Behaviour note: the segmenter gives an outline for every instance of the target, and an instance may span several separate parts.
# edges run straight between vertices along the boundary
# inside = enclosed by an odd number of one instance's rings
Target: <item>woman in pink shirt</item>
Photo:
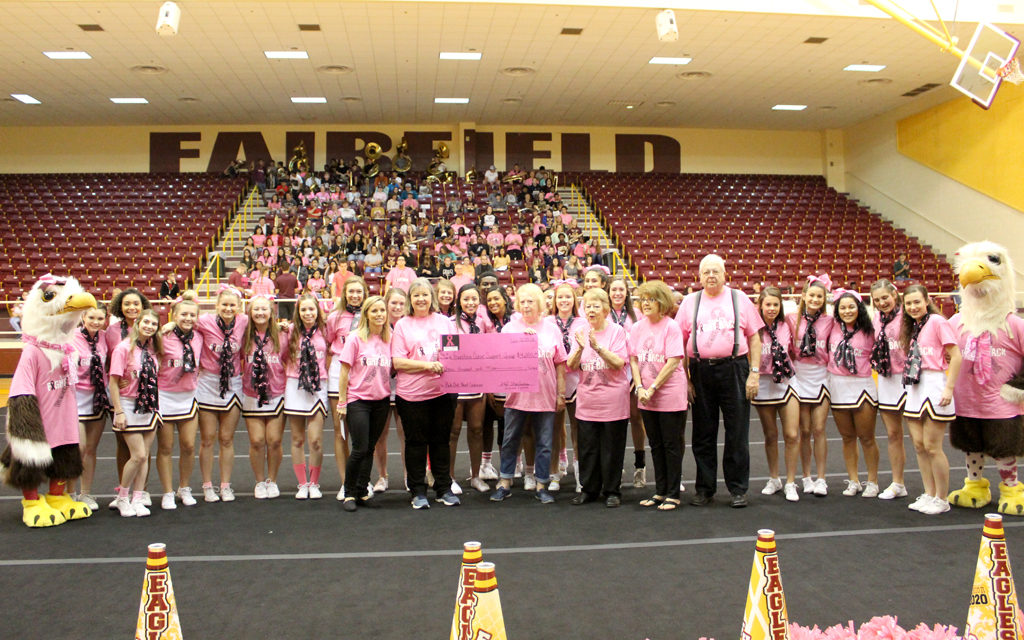
[[[342,297],[344,303],[337,305],[326,319],[326,334],[331,355],[331,362],[328,374],[328,400],[334,426],[334,448],[341,486],[337,498],[343,500],[347,464],[350,448],[348,433],[348,427],[343,418],[336,410],[339,393],[339,383],[341,368],[340,356],[348,335],[359,325],[362,305],[368,294],[368,288],[364,279],[360,276],[350,275],[343,286]]]
[[[827,274],[809,277],[804,286],[797,312],[786,319],[794,329],[792,346],[794,373],[790,383],[800,402],[800,416],[801,458],[803,474],[803,493],[821,496],[827,495],[826,467],[827,457],[827,440],[825,428],[829,412],[829,398],[827,384],[827,365],[828,359],[827,339],[834,323],[826,308],[827,297],[831,287],[831,280]],[[812,478],[812,450],[816,477]]]
[[[577,480],[577,491],[581,490],[578,469],[578,423],[576,417],[576,394],[579,381],[579,372],[568,368],[565,375],[566,396],[565,409],[556,412],[553,445],[554,450],[558,452],[558,459],[552,461],[553,470],[548,489],[553,492],[560,489],[560,481],[568,469],[568,461],[566,449],[566,415],[569,422],[569,433],[576,459],[573,464],[574,476]],[[545,317],[545,321],[555,326],[559,331],[567,355],[572,352],[573,337],[577,331],[582,331],[588,326],[586,320],[577,314],[578,301],[575,283],[562,282],[554,288],[554,313]]]
[[[571,501],[574,506],[594,501],[603,495],[607,507],[618,507],[621,503],[621,474],[625,445],[626,426],[629,415],[629,383],[626,373],[628,350],[627,334],[623,328],[608,320],[610,301],[602,288],[593,288],[583,294],[583,310],[589,325],[586,330],[576,332],[574,349],[568,360],[569,368],[581,371],[578,389],[577,418],[579,422],[580,470],[582,489]]]
[[[535,456],[536,498],[543,504],[553,504],[555,500],[547,488],[550,476],[552,444],[555,413],[565,407],[565,367],[566,355],[560,332],[548,323],[543,322],[544,298],[542,290],[536,284],[527,284],[518,288],[516,296],[516,310],[521,314],[509,321],[501,330],[502,334],[524,333],[536,335],[538,343],[539,386],[537,392],[512,392],[507,395],[504,412],[505,426],[500,452],[500,481],[490,500],[498,503],[511,495],[511,487],[524,429],[529,419],[532,425]]]
[[[375,493],[381,493],[387,490],[389,485],[387,464],[388,460],[387,449],[387,441],[388,425],[378,440],[374,452],[374,456],[378,471],[379,477],[373,488]],[[398,288],[388,291],[384,298],[388,313],[388,327],[393,330],[395,325],[405,314],[407,303],[407,293]],[[401,456],[402,468],[405,469],[405,439],[403,427],[395,405],[396,399],[396,384],[395,377],[391,377],[390,421],[394,423],[399,443],[399,451]]]
[[[290,329],[287,333],[286,370],[286,382],[284,412],[291,430],[291,450],[293,466],[297,481],[296,499],[321,499],[322,495],[319,482],[323,458],[322,437],[324,420],[327,414],[328,396],[328,360],[330,356],[323,313],[315,297],[308,293],[299,296]],[[307,475],[305,448],[307,438],[309,445],[309,462]]]
[[[322,276],[322,273],[320,269],[314,269],[312,277],[307,280],[306,287],[308,292],[319,298],[325,286],[325,281]]]
[[[455,395],[442,392],[439,379],[444,369],[438,358],[441,347],[441,335],[454,333],[454,327],[449,319],[437,312],[437,295],[427,279],[419,278],[410,283],[408,312],[395,326],[391,344],[393,365],[396,370],[396,405],[405,430],[407,479],[414,509],[428,508],[426,477],[426,466],[428,456],[434,477],[434,490],[438,500],[447,506],[458,506],[460,499],[450,490],[449,449],[451,427],[455,409]]]
[[[161,424],[157,435],[158,443],[156,463],[163,492],[161,507],[166,510],[176,509],[175,494],[172,482],[172,457],[176,431],[179,439],[179,481],[177,496],[185,506],[195,506],[189,482],[194,465],[195,443],[198,421],[195,394],[198,372],[198,355],[203,349],[203,337],[193,329],[199,313],[199,306],[195,300],[195,292],[187,291],[185,298],[175,303],[171,309],[172,329],[163,335],[163,356],[158,377],[159,385]]]
[[[436,287],[438,300],[438,312],[453,320],[456,316],[456,307],[455,303],[456,293],[456,288],[452,281],[444,278],[438,280]]]
[[[787,501],[799,501],[799,496],[795,476],[800,454],[799,401],[791,383],[794,373],[790,351],[792,343],[792,326],[784,317],[782,292],[778,287],[768,286],[761,291],[758,300],[758,309],[765,326],[760,329],[761,341],[760,375],[758,394],[751,401],[758,413],[765,438],[765,449],[769,470],[769,478],[761,494],[772,495],[782,490]],[[780,421],[782,426],[786,472],[786,481],[784,486],[779,474],[778,427]]]
[[[879,492],[877,481],[879,453],[874,434],[877,409],[877,388],[872,376],[870,357],[874,341],[874,327],[871,318],[858,293],[850,290],[836,289],[833,293],[835,322],[829,336],[828,386],[833,416],[842,439],[843,456],[848,477],[843,495],[854,496],[863,491],[863,497],[877,497]],[[858,439],[861,446],[867,468],[867,483],[862,486],[858,478]]]
[[[907,286],[902,297],[904,310],[900,335],[900,344],[907,356],[902,379],[907,391],[906,404],[904,410],[920,467],[925,492],[907,508],[929,515],[947,512],[951,508],[947,498],[949,486],[949,463],[943,449],[946,424],[956,418],[953,392],[959,374],[962,358],[953,329],[931,301],[926,288],[918,284]]]
[[[258,274],[251,279],[250,284],[251,296],[273,296],[276,292],[276,286],[273,278],[269,277],[269,267],[265,265],[261,265],[258,270]]]
[[[123,517],[147,516],[151,513],[143,503],[143,494],[148,468],[149,455],[159,419],[159,398],[157,378],[160,360],[163,354],[159,330],[159,316],[151,308],[141,312],[135,325],[127,338],[118,345],[111,354],[109,391],[114,414],[113,429],[123,434],[130,456],[122,473],[114,506]]]
[[[99,302],[96,308],[86,311],[83,317],[83,324],[73,336],[72,344],[79,355],[77,382],[75,389],[80,429],[83,437],[80,444],[83,469],[80,481],[80,492],[77,499],[96,511],[99,507],[91,494],[96,462],[96,452],[107,417],[113,412],[107,390],[108,382],[107,363],[109,352],[103,329],[107,319],[106,307]]]
[[[391,354],[387,307],[382,296],[372,296],[362,306],[357,329],[349,334],[339,358],[341,363],[336,411],[345,418],[350,436],[352,450],[347,462],[343,510],[353,511],[359,506],[378,507],[372,500],[373,492],[368,490],[373,459],[372,452],[387,423],[390,401]]]
[[[256,499],[273,499],[280,495],[277,479],[283,456],[282,444],[284,425],[283,415],[285,384],[284,353],[286,348],[279,330],[272,299],[259,295],[250,301],[247,326],[241,346],[243,379],[242,411],[249,437],[249,459],[256,483],[253,494]]]
[[[457,484],[454,473],[457,448],[462,429],[463,419],[467,424],[467,439],[471,468],[469,483],[473,488],[482,493],[490,492],[490,486],[480,477],[483,443],[483,421],[485,409],[485,396],[481,393],[459,393],[453,421],[450,442],[450,466],[453,471],[452,483],[453,493]],[[479,334],[492,332],[493,328],[488,323],[485,315],[477,313],[481,308],[480,292],[475,284],[465,284],[460,289],[455,303],[453,320],[456,334]],[[440,285],[438,289],[439,295],[441,291]]]
[[[892,482],[878,497],[885,500],[907,496],[904,480],[904,470],[906,457],[904,445],[903,412],[906,396],[902,381],[906,355],[898,340],[902,323],[902,303],[897,288],[888,280],[882,279],[873,283],[870,290],[873,308],[877,311],[875,342],[872,349],[871,360],[872,367],[877,374],[879,412],[886,428],[888,441],[887,446],[892,474]]]
[[[665,283],[656,280],[643,283],[638,290],[643,317],[630,327],[630,364],[640,410],[650,441],[655,473],[655,494],[639,503],[646,507],[656,506],[661,510],[675,510],[680,504],[680,490],[683,454],[683,431],[686,419],[688,386],[685,347],[680,326],[668,316],[674,306],[671,291]],[[635,476],[643,473],[641,467]]]
[[[630,404],[630,425],[631,435],[634,451],[634,469],[633,484],[634,488],[644,488],[646,483],[645,436],[644,425],[638,405],[638,400],[631,369],[627,369],[627,376],[631,383]],[[611,306],[609,318],[614,322],[625,329],[628,335],[637,318],[630,296],[627,282],[620,276],[609,278],[606,288],[608,292]]]
[[[385,285],[384,294],[391,288],[396,287],[407,292],[411,284],[416,278],[416,274],[414,270],[406,265],[406,260],[404,256],[399,255],[396,261],[396,266],[389,270],[385,278]]]

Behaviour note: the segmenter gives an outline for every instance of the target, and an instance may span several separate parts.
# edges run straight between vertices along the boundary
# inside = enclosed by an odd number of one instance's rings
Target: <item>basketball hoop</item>
[[[1022,73],[1018,58],[1014,57],[1008,62],[998,69],[998,75],[1004,79],[1018,85],[1024,82],[1024,73]]]

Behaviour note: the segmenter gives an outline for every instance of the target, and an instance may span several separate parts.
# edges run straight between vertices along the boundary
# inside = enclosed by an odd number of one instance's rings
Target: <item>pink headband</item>
[[[172,305],[176,305],[184,301],[183,297],[182,296],[178,296],[172,301]]]
[[[244,296],[234,287],[228,284],[222,284],[218,290],[218,296],[222,293],[226,291],[235,295],[240,299]]]
[[[51,285],[63,285],[67,283],[67,278],[53,275],[51,272],[44,275],[35,283],[34,288],[39,288]]]
[[[550,283],[554,289],[562,285],[567,285],[574,289],[576,289],[579,285],[575,280],[569,279],[559,279],[557,280],[552,280]]]
[[[606,275],[610,276],[611,274],[609,268],[603,265],[593,265],[589,267],[588,266],[588,270],[594,269],[598,269],[602,271]]]
[[[860,294],[856,291],[847,289],[837,288],[832,292],[834,301],[838,302],[842,296],[848,294],[854,298],[858,303],[862,303],[862,298]]]
[[[832,281],[827,273],[823,273],[817,276],[808,276],[807,281],[809,286],[817,282],[821,283],[827,291],[831,291],[832,287]]]

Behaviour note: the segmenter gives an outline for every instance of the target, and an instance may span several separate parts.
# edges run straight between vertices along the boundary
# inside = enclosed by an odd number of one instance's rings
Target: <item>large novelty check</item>
[[[442,348],[438,358],[446,367],[440,379],[442,391],[450,393],[500,393],[537,391],[539,387],[538,340],[536,335],[515,333],[511,334],[457,334],[441,336]]]

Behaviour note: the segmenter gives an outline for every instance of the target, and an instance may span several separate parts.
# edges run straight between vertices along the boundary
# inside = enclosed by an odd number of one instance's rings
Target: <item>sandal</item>
[[[658,510],[664,511],[668,511],[675,510],[681,503],[680,499],[668,498],[663,501],[658,507]]]
[[[639,502],[640,506],[647,507],[658,506],[664,504],[665,498],[659,495],[655,495],[651,497],[643,500]]]

